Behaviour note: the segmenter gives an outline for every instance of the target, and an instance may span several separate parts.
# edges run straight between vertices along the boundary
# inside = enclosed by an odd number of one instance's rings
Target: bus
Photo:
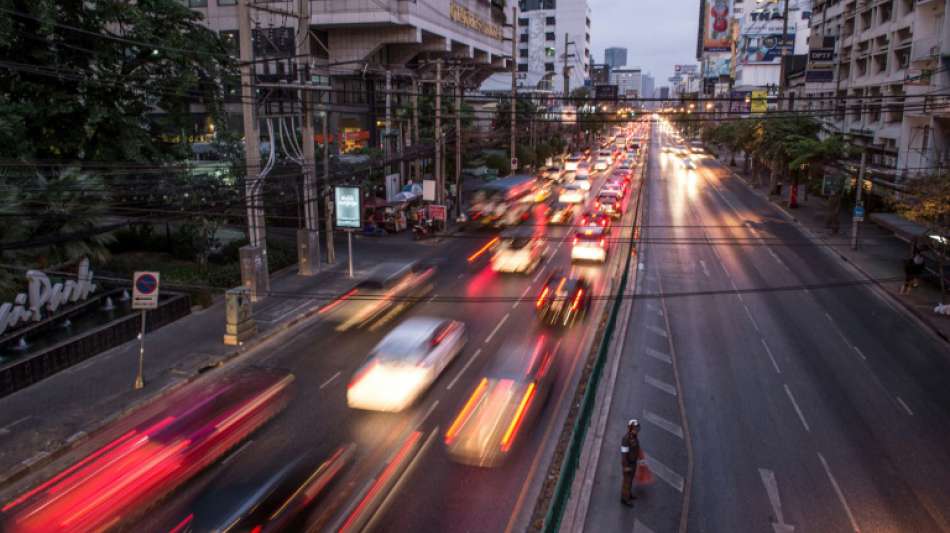
[[[472,224],[497,227],[518,225],[530,216],[530,208],[534,200],[534,192],[537,186],[536,178],[529,175],[513,175],[484,184],[474,191],[468,211],[468,220]]]

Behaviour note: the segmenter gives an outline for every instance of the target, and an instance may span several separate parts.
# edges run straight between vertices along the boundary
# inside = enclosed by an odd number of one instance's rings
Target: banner
[[[750,111],[753,113],[763,113],[767,112],[767,101],[768,91],[752,91],[750,98]]]
[[[740,64],[776,64],[781,62],[782,50],[782,37],[781,32],[777,33],[757,34],[743,34],[737,55],[737,62]],[[795,39],[794,33],[788,33],[787,37],[788,43],[793,43]]]
[[[704,21],[703,50],[707,52],[728,52],[731,48],[731,29],[730,20],[732,16],[732,9],[731,0],[705,0]]]

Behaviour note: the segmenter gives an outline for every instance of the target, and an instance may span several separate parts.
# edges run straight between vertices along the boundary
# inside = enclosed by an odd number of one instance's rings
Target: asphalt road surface
[[[950,356],[946,344],[932,336],[829,251],[813,243],[796,226],[712,158],[694,158],[696,169],[686,169],[682,157],[662,150],[673,141],[657,127],[649,168],[647,225],[641,250],[641,285],[633,312],[585,530],[590,531],[679,531],[682,511],[688,531],[950,531]],[[634,510],[619,505],[619,442],[625,420],[634,415],[642,420],[642,444],[658,477],[653,485],[639,488]]]

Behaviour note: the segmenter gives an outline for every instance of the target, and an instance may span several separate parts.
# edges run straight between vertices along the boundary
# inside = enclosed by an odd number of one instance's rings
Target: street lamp
[[[706,106],[706,110],[712,110],[713,108],[713,104],[711,103],[707,103]]]

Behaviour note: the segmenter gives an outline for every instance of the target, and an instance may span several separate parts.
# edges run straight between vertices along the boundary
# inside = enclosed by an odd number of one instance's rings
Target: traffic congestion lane
[[[551,444],[555,439],[553,431],[567,406],[564,400],[576,386],[583,355],[584,337],[591,333],[596,321],[590,320],[584,324],[579,324],[560,338],[563,358],[557,385],[548,399],[544,412],[533,428],[525,433],[519,449],[500,467],[491,469],[460,465],[451,461],[443,449],[432,450],[424,459],[407,484],[395,498],[380,526],[384,531],[442,531],[446,530],[487,531],[520,530],[527,526],[524,515],[532,507],[533,498],[528,497],[544,458],[549,456]],[[498,334],[508,342],[530,341],[545,330],[538,328],[532,305],[512,311],[511,319]],[[473,371],[465,394],[432,419],[443,431],[451,423],[483,373]],[[616,252],[609,265],[581,268],[601,275],[595,286],[596,294],[604,294],[603,273],[622,259]],[[568,245],[549,261],[551,268],[572,269]],[[592,317],[598,317],[607,302],[600,302]],[[593,191],[599,190],[605,176],[600,176]],[[629,214],[623,221],[629,224],[633,216]],[[480,363],[483,368],[489,364],[487,358]]]

